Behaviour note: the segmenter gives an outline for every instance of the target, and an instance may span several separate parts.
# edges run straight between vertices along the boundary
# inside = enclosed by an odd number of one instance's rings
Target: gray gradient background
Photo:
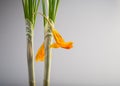
[[[56,23],[56,27],[66,40],[67,41],[71,40],[74,41],[74,48],[70,50],[58,49],[53,49],[52,69],[51,72],[51,86],[120,86],[120,1],[118,0],[61,0],[61,2],[58,13]],[[26,42],[25,27],[24,18],[21,0],[0,0],[0,86],[28,86],[28,79],[26,53]],[[38,16],[37,22],[35,30],[35,35],[34,44],[35,54],[43,39],[43,32],[42,17]],[[43,63],[35,63],[35,67],[37,86],[42,86],[43,82]]]

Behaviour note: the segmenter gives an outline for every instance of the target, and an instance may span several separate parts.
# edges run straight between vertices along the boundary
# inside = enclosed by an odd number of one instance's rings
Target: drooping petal
[[[36,55],[36,59],[35,57],[36,62],[40,61],[44,61],[44,53],[45,55],[44,46],[44,42],[38,50],[37,54]]]
[[[60,48],[60,45],[56,43],[54,43],[50,45],[50,48]]]
[[[59,45],[62,46],[60,47],[67,49],[69,49],[73,47],[73,42],[65,42]]]
[[[50,44],[50,48],[60,48],[60,47],[65,49],[69,49],[73,47],[73,42],[64,42],[60,44],[54,43],[51,45]]]
[[[56,42],[57,43],[54,43],[49,47],[53,48],[57,48],[61,47],[62,48],[69,49],[73,47],[73,42],[65,42],[61,35],[59,33],[56,29],[52,29],[52,31],[54,38]]]
[[[64,40],[57,30],[56,29],[52,29],[52,32],[55,40],[57,44],[59,44],[63,42],[64,42]]]

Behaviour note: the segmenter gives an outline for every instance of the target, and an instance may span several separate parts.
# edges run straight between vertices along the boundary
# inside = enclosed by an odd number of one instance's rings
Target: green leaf
[[[57,0],[56,5],[55,11],[54,20],[55,22],[57,12],[58,10],[58,8],[60,1],[61,0]]]
[[[28,19],[31,23],[32,21],[33,27],[35,25],[36,17],[38,9],[40,2],[40,0],[22,0],[23,7],[25,19]]]
[[[43,15],[47,16],[46,15],[46,11],[45,0],[42,0],[42,5]],[[46,23],[46,19],[44,18],[43,17],[44,25],[44,27]]]
[[[52,14],[51,12],[53,23],[54,21],[55,10],[56,0],[52,0]]]

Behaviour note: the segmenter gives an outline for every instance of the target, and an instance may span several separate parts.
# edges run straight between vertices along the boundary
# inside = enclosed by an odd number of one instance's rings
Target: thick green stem
[[[35,82],[35,78],[34,67],[34,58],[33,45],[33,26],[31,22],[27,20],[26,21],[26,31],[27,35],[26,33],[27,37],[27,55],[28,69],[29,82],[29,86],[36,86]]]
[[[51,62],[51,50],[50,46],[52,42],[53,36],[52,38],[52,33],[50,28],[51,28],[47,23],[45,26],[44,36],[45,34],[44,38],[45,50],[45,60],[44,65],[45,63],[44,68],[44,86],[50,86],[50,76]]]

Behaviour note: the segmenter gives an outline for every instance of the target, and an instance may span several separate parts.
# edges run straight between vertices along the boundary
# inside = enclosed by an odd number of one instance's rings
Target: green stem
[[[26,33],[27,37],[27,55],[28,69],[29,82],[29,86],[36,86],[35,82],[35,78],[34,67],[34,59],[33,55],[34,57],[33,46],[33,27],[32,23],[28,20],[26,20],[26,31],[27,35]]]
[[[44,38],[45,50],[45,56],[44,69],[44,86],[50,86],[50,76],[51,62],[51,50],[50,46],[52,42],[53,36],[52,38],[51,26],[50,28],[49,24],[46,23],[45,28],[44,34],[45,32],[44,36],[45,34]]]

